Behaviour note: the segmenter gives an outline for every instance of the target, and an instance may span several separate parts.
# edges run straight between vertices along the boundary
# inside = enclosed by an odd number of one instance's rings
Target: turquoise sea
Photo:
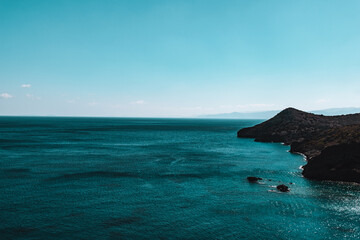
[[[249,139],[240,139],[235,136],[238,129],[256,124],[261,120],[155,119],[102,118],[0,117],[0,239],[277,239],[360,239],[360,185],[310,181],[303,178],[299,166],[306,164],[302,156],[288,153],[289,147],[275,143],[259,143]],[[275,186],[281,182],[291,187],[291,191],[287,194],[276,191]],[[257,176],[265,179],[255,184],[247,183],[246,176]]]

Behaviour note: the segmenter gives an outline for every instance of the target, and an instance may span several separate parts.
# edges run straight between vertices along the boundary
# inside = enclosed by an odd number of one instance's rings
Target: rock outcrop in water
[[[276,187],[279,191],[284,192],[289,192],[290,191],[288,187],[289,186],[287,186],[283,184],[282,184],[280,185],[279,185]]]
[[[246,178],[248,179],[247,180],[250,182],[256,182],[260,180],[262,180],[262,178],[250,176]]]
[[[287,108],[272,118],[256,126],[239,130],[237,134],[238,137],[255,138],[255,141],[264,142],[281,142],[291,146],[290,151],[304,154],[308,160],[308,164],[304,168],[303,175],[308,178],[312,179],[354,182],[360,183],[360,114],[355,114],[335,116],[329,116],[317,115],[305,112],[292,108]]]

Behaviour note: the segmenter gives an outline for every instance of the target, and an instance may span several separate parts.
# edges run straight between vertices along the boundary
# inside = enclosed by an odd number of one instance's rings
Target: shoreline
[[[293,108],[287,108],[279,113],[274,117],[255,126],[241,129],[237,133],[237,137],[242,138],[251,138],[258,142],[277,142],[281,144],[291,146],[288,152],[301,155],[306,163],[305,165],[301,166],[302,174],[305,178],[316,180],[325,180],[351,182],[360,183],[360,113],[356,114],[335,116],[328,116],[318,115],[301,111]]]

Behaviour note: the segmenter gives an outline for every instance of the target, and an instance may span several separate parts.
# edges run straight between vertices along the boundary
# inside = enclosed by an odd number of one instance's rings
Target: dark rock
[[[280,185],[278,185],[277,188],[279,191],[284,192],[289,192],[290,191],[288,187],[286,185],[282,184]]]
[[[323,150],[320,155],[313,158],[309,159],[308,163],[304,166],[303,175],[307,178],[317,180],[330,180],[334,181],[355,182],[360,183],[360,143],[351,143],[349,144],[344,144],[328,147]]]
[[[258,180],[262,180],[262,178],[250,176],[246,178],[248,179],[247,180],[250,182],[257,182]]]

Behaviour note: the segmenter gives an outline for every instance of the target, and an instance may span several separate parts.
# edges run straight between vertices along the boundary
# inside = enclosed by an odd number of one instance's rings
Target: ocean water
[[[360,239],[360,185],[310,181],[302,178],[299,166],[306,164],[302,156],[288,153],[289,147],[274,143],[259,143],[249,139],[240,139],[235,136],[238,129],[259,123],[260,120],[157,119],[90,118],[0,117],[0,239],[278,239]],[[288,193],[279,193],[274,187],[281,183],[287,184],[292,190]],[[246,176],[258,176],[265,180],[252,184],[247,182]]]

